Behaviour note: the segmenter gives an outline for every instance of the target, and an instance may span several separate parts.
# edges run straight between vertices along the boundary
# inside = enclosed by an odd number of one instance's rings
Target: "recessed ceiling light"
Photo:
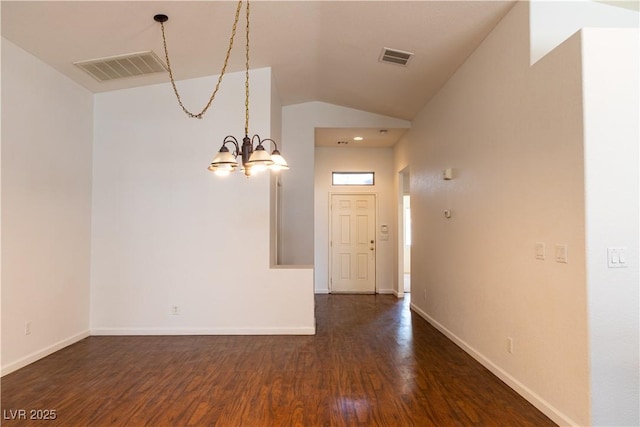
[[[361,141],[365,138],[358,136],[357,136],[352,139],[355,141]]]

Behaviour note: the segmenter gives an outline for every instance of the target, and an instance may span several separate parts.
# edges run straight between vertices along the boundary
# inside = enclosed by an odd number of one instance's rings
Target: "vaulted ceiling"
[[[450,77],[513,5],[513,1],[253,1],[251,5],[251,68],[272,66],[281,102],[285,105],[314,101],[321,101],[394,117],[410,120]],[[219,74],[226,51],[237,2],[231,1],[2,1],[2,35],[93,92],[102,92],[169,81],[167,72],[100,83],[72,64],[78,61],[142,51],[153,50],[164,60],[160,25],[153,20],[154,14],[163,13],[170,17],[165,25],[172,67],[177,80]],[[243,9],[228,71],[238,71],[244,68],[244,13]],[[383,47],[412,52],[414,56],[406,68],[377,61]],[[209,98],[209,93],[203,95],[203,104]]]

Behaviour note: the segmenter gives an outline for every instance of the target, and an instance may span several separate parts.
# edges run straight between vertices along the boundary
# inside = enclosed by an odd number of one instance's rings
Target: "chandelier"
[[[280,153],[275,140],[268,138],[262,139],[256,134],[249,138],[249,101],[250,97],[249,78],[249,64],[250,52],[249,48],[250,10],[249,0],[246,0],[246,35],[245,58],[245,113],[244,136],[241,144],[234,136],[229,135],[224,138],[220,149],[207,169],[218,175],[223,176],[235,171],[240,167],[237,158],[240,156],[243,173],[248,177],[254,173],[266,169],[277,170],[289,169],[287,163]],[[172,87],[179,105],[188,117],[201,119],[214,101],[225,73],[233,46],[241,9],[244,0],[239,0],[237,6],[228,47],[221,71],[214,89],[207,103],[199,113],[194,113],[188,110],[183,103],[176,85],[169,57],[165,32],[164,24],[168,19],[168,15],[160,14],[154,16],[154,20],[161,24],[162,36],[166,62]],[[265,143],[269,143],[274,147],[270,155],[265,149]]]

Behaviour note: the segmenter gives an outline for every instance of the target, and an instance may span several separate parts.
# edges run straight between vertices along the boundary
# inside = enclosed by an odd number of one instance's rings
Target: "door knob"
[[[370,250],[373,251],[374,249],[374,247],[370,247]]]
[[[373,244],[374,242],[374,240],[371,240],[370,243]]]

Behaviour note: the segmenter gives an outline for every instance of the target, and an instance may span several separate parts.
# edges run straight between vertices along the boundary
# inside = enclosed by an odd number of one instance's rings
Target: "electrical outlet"
[[[24,333],[26,335],[30,335],[32,330],[32,323],[31,321],[27,321],[25,324]]]
[[[508,337],[507,340],[507,350],[509,354],[513,354],[514,347],[513,343],[513,339],[510,337]]]
[[[175,305],[173,306],[172,307],[172,312],[171,310],[172,315],[179,315],[179,307]]]

